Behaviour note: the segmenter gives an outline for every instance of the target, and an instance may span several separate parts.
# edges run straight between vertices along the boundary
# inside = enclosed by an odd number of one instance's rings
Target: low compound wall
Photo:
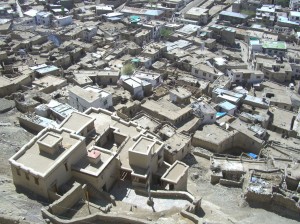
[[[57,217],[51,214],[47,209],[48,208],[43,208],[42,211],[43,217],[49,219],[51,223],[56,224],[72,224],[93,223],[107,223],[128,224],[150,224],[151,222],[135,218],[132,218],[127,216],[115,215],[111,215],[99,213],[94,214],[86,216],[86,217],[71,219],[73,220],[64,220]]]
[[[241,188],[243,183],[243,179],[240,181],[236,181],[224,179],[221,178],[219,181],[220,184],[227,187],[232,187]]]
[[[179,199],[183,199],[189,201],[190,203],[189,205],[185,205],[187,206],[179,212],[184,217],[190,220],[194,223],[196,224],[200,223],[200,218],[192,212],[194,212],[201,207],[201,199],[197,200],[190,193],[182,191],[165,191],[161,190],[155,191],[151,190],[151,195],[155,198],[164,198]],[[144,196],[148,196],[148,192],[144,190],[140,189],[135,189],[136,193]]]
[[[51,204],[50,206],[49,204],[49,208],[52,214],[57,215],[59,215],[65,213],[68,209],[73,207],[73,205],[77,203],[79,200],[84,198],[84,192],[85,186],[83,186],[77,183],[66,193],[59,199]]]
[[[288,210],[298,213],[296,214],[300,214],[300,205],[296,203],[293,199],[286,197],[283,195],[276,193],[274,193],[272,198],[272,202],[276,205],[278,205],[288,209]]]
[[[181,210],[180,213],[183,217],[188,219],[192,221],[192,222],[196,224],[200,223],[201,219],[196,215],[191,213],[184,210]]]
[[[170,191],[156,190],[158,191],[151,190],[151,196],[155,198],[155,197],[160,198],[164,198],[179,199],[183,199],[189,201],[191,204],[195,200],[194,195],[193,197],[190,193],[182,191]],[[135,189],[135,192],[138,194],[148,197],[148,193],[146,190],[140,189]]]
[[[283,195],[277,193],[269,194],[260,194],[252,191],[248,191],[246,194],[246,200],[248,201],[259,202],[271,205],[271,204],[284,207],[290,211],[300,214],[300,208],[299,203],[297,206],[297,204],[293,199],[286,197]]]

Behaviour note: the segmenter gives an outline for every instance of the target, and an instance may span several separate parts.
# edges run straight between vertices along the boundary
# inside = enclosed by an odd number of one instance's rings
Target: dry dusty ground
[[[197,156],[189,155],[184,159],[186,163],[192,165],[189,170],[188,187],[188,191],[195,195],[198,195],[202,197],[202,205],[204,220],[213,222],[224,223],[244,223],[242,224],[253,223],[271,224],[278,223],[287,223],[291,224],[300,222],[298,221],[284,217],[280,215],[261,208],[253,208],[249,206],[242,196],[242,189],[238,188],[229,188],[219,185],[210,185],[209,160]]]
[[[12,178],[9,164],[8,159],[13,155],[26,143],[34,136],[23,129],[24,128],[19,127],[17,117],[19,113],[16,109],[10,111],[0,115],[0,200],[0,217],[7,219],[19,220],[23,223],[29,222],[30,223],[44,223],[42,219],[40,210],[43,204],[36,202],[35,198],[30,199],[22,193],[18,194],[12,182]],[[4,220],[0,218],[0,223],[10,223],[8,220]]]

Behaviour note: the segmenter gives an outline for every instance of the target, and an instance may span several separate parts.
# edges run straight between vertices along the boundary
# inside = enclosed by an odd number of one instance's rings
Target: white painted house
[[[220,77],[223,73],[217,69],[211,66],[204,64],[200,63],[195,65],[194,65],[191,72],[193,76],[206,80],[213,82]]]
[[[69,16],[56,16],[54,22],[55,25],[59,27],[66,26],[67,26],[73,23],[73,20],[71,15],[67,15]]]
[[[190,105],[193,110],[194,115],[200,118],[201,120],[201,125],[208,124],[212,124],[216,122],[216,115],[217,111],[209,104],[205,102],[197,101],[195,102],[194,102]]]
[[[52,21],[52,17],[53,17],[52,13],[48,12],[40,11],[42,12],[38,12],[36,15],[36,23],[37,25],[41,25],[50,26]]]
[[[98,87],[94,86],[87,86],[83,87],[75,86],[69,90],[69,104],[73,107],[82,112],[91,107],[108,109],[109,107],[113,106],[112,95],[112,94]]]
[[[139,71],[135,73],[134,76],[135,77],[141,80],[146,81],[150,83],[151,83],[152,87],[156,87],[162,83],[163,83],[163,79],[161,75],[157,73],[156,73]]]
[[[237,83],[247,82],[248,83],[256,83],[261,82],[264,78],[264,73],[260,71],[254,71],[247,69],[228,69],[227,72],[228,77],[230,77],[232,82]]]

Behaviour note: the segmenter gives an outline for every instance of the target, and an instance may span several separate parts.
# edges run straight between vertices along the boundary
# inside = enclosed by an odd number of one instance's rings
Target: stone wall
[[[166,198],[177,199],[181,199],[189,201],[191,204],[195,200],[194,196],[187,192],[183,191],[170,191],[156,190],[158,191],[151,190],[151,196],[159,198]],[[146,196],[148,197],[148,193],[146,190],[142,189],[135,189],[135,191],[136,193],[141,195]]]
[[[269,194],[260,194],[252,191],[248,191],[245,195],[246,195],[246,200],[249,201],[258,202],[266,204],[272,204],[277,206],[281,206],[289,210],[290,211],[297,213],[295,214],[300,214],[300,205],[292,199],[285,196],[277,193]]]
[[[49,209],[53,215],[60,215],[64,213],[71,208],[81,199],[85,198],[85,192],[84,194],[85,187],[77,183],[75,183],[71,190],[70,190],[61,197],[61,198],[49,205]]]
[[[51,223],[56,224],[72,224],[93,223],[108,223],[129,224],[150,224],[151,222],[127,216],[115,215],[111,215],[100,213],[101,212],[97,213],[84,217],[71,219],[72,220],[67,220],[61,219],[52,214],[48,211],[46,206],[46,208],[42,208],[42,214],[44,218],[49,219]]]
[[[242,187],[243,183],[243,178],[241,181],[237,181],[229,180],[221,178],[219,181],[220,184],[224,186],[230,187],[234,187],[238,188]]]

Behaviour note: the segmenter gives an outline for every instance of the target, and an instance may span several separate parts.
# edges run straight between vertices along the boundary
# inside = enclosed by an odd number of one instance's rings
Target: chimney
[[[88,151],[87,155],[90,163],[93,164],[97,164],[100,160],[101,162],[101,152],[98,150],[94,148],[93,149]]]

